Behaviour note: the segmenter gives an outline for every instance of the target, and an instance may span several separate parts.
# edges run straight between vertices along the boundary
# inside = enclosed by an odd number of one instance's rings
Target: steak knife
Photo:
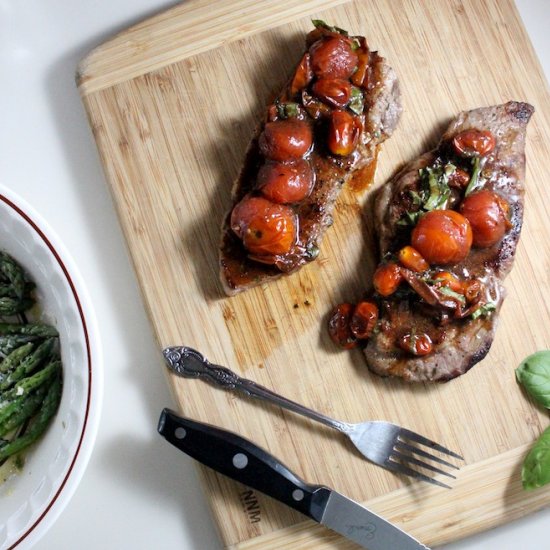
[[[319,523],[370,550],[429,550],[427,547],[397,527],[366,508],[332,489],[325,486],[308,484],[273,456],[250,441],[235,434],[213,426],[179,416],[169,409],[164,409],[159,419],[158,432],[170,443],[199,462],[239,482],[278,500]]]

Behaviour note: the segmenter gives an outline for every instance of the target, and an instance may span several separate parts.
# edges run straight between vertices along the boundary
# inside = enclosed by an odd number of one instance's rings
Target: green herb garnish
[[[313,18],[312,23],[316,28],[323,28],[332,32],[338,33],[347,36],[349,35],[348,31],[338,27],[328,25],[325,21],[318,19],[314,19]]]
[[[466,188],[465,193],[465,197],[483,185],[483,181],[480,177],[482,167],[481,158],[477,156],[472,159],[473,168],[470,180]]]
[[[466,300],[464,296],[464,295],[452,290],[451,288],[445,286],[441,286],[438,290],[443,295],[451,297],[455,299],[461,303],[461,304],[465,304]]]
[[[487,315],[496,310],[496,304],[493,302],[486,302],[488,303],[482,305],[471,314],[471,319],[474,320],[478,318],[483,315],[483,316]]]
[[[297,117],[299,115],[299,111],[298,104],[293,102],[287,102],[283,103],[277,103],[276,105],[277,109],[277,113],[279,117],[284,119]]]
[[[356,114],[361,115],[364,109],[364,97],[362,91],[358,88],[352,85],[350,100],[348,104],[348,108]]]

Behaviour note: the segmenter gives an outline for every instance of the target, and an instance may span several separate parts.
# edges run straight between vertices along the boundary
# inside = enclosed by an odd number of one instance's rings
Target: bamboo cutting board
[[[78,81],[159,346],[186,344],[201,350],[207,357],[298,401],[343,420],[385,419],[404,425],[461,452],[466,460],[451,491],[414,484],[367,463],[336,433],[279,409],[237,397],[197,381],[169,379],[183,414],[238,432],[268,449],[309,482],[326,484],[369,506],[432,546],[513,520],[550,502],[550,488],[523,493],[519,477],[522,460],[530,445],[549,423],[547,414],[533,406],[514,382],[514,369],[527,354],[549,346],[550,251],[546,243],[549,228],[550,126],[548,88],[512,0],[412,0],[326,1],[192,0],[132,28],[94,50],[80,65]],[[487,358],[467,374],[447,384],[411,386],[369,374],[360,351],[339,352],[325,335],[326,316],[336,302],[357,300],[369,283],[375,261],[369,212],[371,190],[361,196],[344,189],[318,260],[292,276],[231,298],[224,297],[218,278],[217,255],[220,222],[230,205],[230,190],[260,112],[272,91],[278,90],[302,54],[304,34],[311,29],[310,18],[320,18],[368,38],[370,46],[387,58],[400,77],[405,111],[395,135],[383,146],[373,188],[381,186],[399,166],[435,144],[441,131],[458,111],[513,100],[530,101],[537,109],[528,130],[526,217],[514,269],[507,281],[508,297],[503,306],[497,338]],[[204,469],[204,485],[225,545],[235,549],[342,549],[356,546],[263,496]],[[158,374],[165,370],[159,359]]]

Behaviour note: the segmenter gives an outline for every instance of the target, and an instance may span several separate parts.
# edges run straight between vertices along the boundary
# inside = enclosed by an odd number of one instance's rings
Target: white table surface
[[[0,181],[31,203],[56,231],[81,270],[97,314],[105,358],[104,406],[97,441],[89,466],[74,496],[55,524],[35,546],[37,550],[155,549],[216,550],[222,549],[191,460],[161,440],[155,429],[160,409],[173,403],[160,369],[158,354],[140,296],[94,143],[74,81],[74,73],[79,59],[114,33],[175,3],[164,0],[111,0],[102,2],[70,0],[0,0]],[[445,550],[522,550],[550,548],[550,508],[498,529],[445,546]],[[550,0],[516,0],[548,79],[550,75]]]

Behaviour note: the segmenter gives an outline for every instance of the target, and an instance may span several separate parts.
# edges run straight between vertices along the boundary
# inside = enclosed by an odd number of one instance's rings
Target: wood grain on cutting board
[[[550,93],[512,0],[382,0],[331,2],[318,0],[273,2],[192,0],[121,34],[92,52],[80,65],[78,81],[159,347],[183,343],[201,350],[207,357],[289,397],[342,420],[386,419],[406,426],[461,452],[466,460],[452,491],[420,486],[365,462],[339,434],[287,412],[215,389],[199,381],[168,378],[183,414],[233,430],[265,447],[309,482],[326,484],[371,507],[432,546],[510,521],[550,502],[550,488],[528,493],[521,489],[519,473],[524,454],[549,421],[547,414],[533,406],[514,382],[514,369],[527,354],[550,346],[550,276],[549,225]],[[537,109],[528,130],[525,222],[495,341],[487,358],[467,374],[447,384],[411,386],[369,374],[360,351],[338,351],[325,334],[326,317],[334,303],[357,300],[369,284],[376,258],[369,212],[373,190],[383,184],[399,166],[436,144],[439,134],[458,111],[514,100],[529,101]],[[400,77],[405,112],[396,133],[382,148],[373,189],[360,196],[344,189],[336,208],[334,226],[327,232],[319,259],[296,274],[231,298],[224,297],[218,277],[217,252],[220,222],[230,205],[230,191],[262,108],[284,82],[300,57],[311,18],[320,18],[368,38],[370,47],[388,59]],[[233,549],[350,548],[354,545],[264,496],[204,469],[200,472],[224,543]],[[155,376],[165,370],[159,355]]]

